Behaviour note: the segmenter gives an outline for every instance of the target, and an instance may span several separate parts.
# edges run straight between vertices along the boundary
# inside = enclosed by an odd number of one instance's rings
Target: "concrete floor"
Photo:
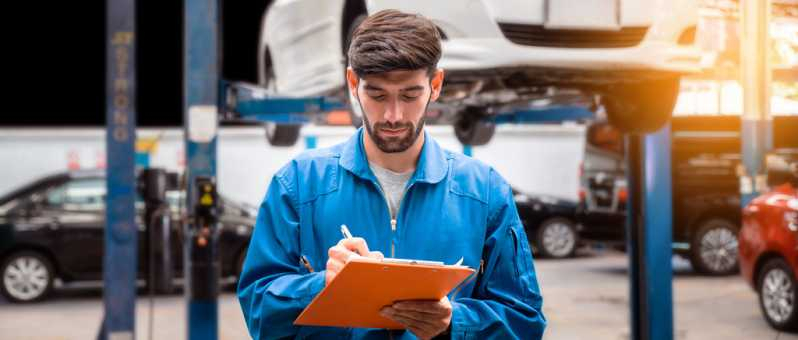
[[[544,311],[550,322],[544,339],[629,339],[627,261],[623,253],[587,250],[581,252],[576,258],[564,260],[537,260],[536,265],[544,297]],[[685,261],[675,258],[674,306],[676,339],[798,339],[796,335],[777,333],[768,326],[760,314],[756,295],[739,276],[715,278],[695,275]],[[28,305],[14,305],[0,299],[0,339],[93,339],[96,335],[102,314],[102,299],[100,289],[65,288],[58,291],[45,302]],[[154,339],[185,339],[185,301],[181,295],[157,297],[154,308]],[[226,290],[219,300],[220,322],[220,339],[244,339],[248,337],[238,304],[233,293]],[[137,339],[147,339],[149,299],[142,297],[137,301]]]

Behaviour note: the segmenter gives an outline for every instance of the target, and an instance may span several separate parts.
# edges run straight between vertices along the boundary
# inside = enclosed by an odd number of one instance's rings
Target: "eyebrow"
[[[406,92],[423,90],[424,88],[423,86],[419,85],[414,85],[416,86],[412,86],[405,88],[401,89],[400,92]],[[378,91],[385,91],[384,89],[379,87],[368,84],[365,84],[364,87],[365,90]]]

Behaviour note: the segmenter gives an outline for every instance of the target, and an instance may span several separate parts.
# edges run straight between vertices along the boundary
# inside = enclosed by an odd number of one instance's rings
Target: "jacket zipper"
[[[391,258],[395,258],[395,240],[394,242],[398,221],[398,217],[401,210],[402,203],[400,202],[396,212],[397,218],[391,216],[390,206],[387,197],[380,184],[376,181],[372,180],[372,182],[379,190],[382,195],[388,211],[390,219],[390,226],[392,234],[391,241]],[[413,182],[404,189],[402,197],[402,201],[413,184]]]
[[[395,258],[395,249],[394,242],[396,230],[397,230],[398,218],[400,215],[402,204],[409,190],[413,185],[412,181],[403,191],[402,198],[397,208],[396,214],[396,218],[392,217],[391,222],[392,237],[391,250],[391,258]],[[387,203],[387,197],[386,200]]]

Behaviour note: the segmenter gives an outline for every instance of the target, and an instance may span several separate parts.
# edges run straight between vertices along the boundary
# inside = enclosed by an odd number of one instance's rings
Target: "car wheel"
[[[694,268],[699,272],[712,275],[729,275],[737,272],[739,268],[737,228],[733,223],[723,219],[713,219],[703,222],[698,228],[690,248],[691,250],[691,262]]]
[[[266,137],[270,145],[275,146],[294,146],[300,137],[301,124],[289,124],[265,123]]]
[[[575,252],[578,241],[578,237],[574,223],[568,219],[562,218],[553,218],[543,222],[538,229],[536,236],[537,249],[542,256],[550,258],[566,258],[572,256]]]
[[[765,263],[760,273],[757,284],[760,306],[762,313],[767,321],[773,328],[784,331],[794,331],[798,330],[798,312],[796,312],[796,301],[798,298],[796,295],[796,279],[794,273],[786,261],[780,258],[774,258]]]
[[[9,301],[21,303],[25,303],[39,301],[48,295],[52,289],[54,278],[54,268],[50,260],[38,252],[32,251],[21,251],[8,256],[2,263],[2,283],[0,291]]]
[[[454,132],[459,142],[464,145],[478,146],[487,144],[492,138],[495,132],[495,123],[492,121],[480,115],[462,113],[460,118],[458,118],[454,125]]]
[[[621,131],[627,133],[651,133],[659,130],[670,120],[679,92],[679,86],[680,82],[678,77],[673,77],[662,79],[645,81],[638,83],[632,83],[616,84],[609,87],[601,98],[610,123]]]

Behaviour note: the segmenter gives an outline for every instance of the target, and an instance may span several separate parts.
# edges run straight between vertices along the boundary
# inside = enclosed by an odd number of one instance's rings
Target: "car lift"
[[[185,272],[189,339],[218,339],[218,263],[216,248],[216,128],[219,118],[287,123],[307,123],[309,115],[346,107],[335,98],[274,98],[253,96],[243,88],[237,88],[233,116],[227,115],[228,85],[219,79],[219,1],[185,0],[185,65],[184,86],[186,99],[184,113],[187,159],[186,179],[188,207],[194,209],[185,229]],[[135,184],[134,164],[135,116],[135,78],[134,0],[109,0],[107,8],[107,105],[108,189],[107,230],[105,234],[104,289],[105,315],[99,339],[135,339],[136,249],[137,238],[134,212]],[[628,235],[631,339],[673,340],[672,272],[671,267],[671,185],[670,130],[667,126],[658,132],[648,135],[630,135],[627,140],[630,192]],[[592,115],[589,111],[557,110],[517,110],[498,114],[494,120],[498,123],[530,123],[582,119]],[[744,123],[744,145],[748,145],[752,138],[759,138],[762,123]],[[758,149],[744,150],[748,160],[761,160],[763,144],[756,144]]]

